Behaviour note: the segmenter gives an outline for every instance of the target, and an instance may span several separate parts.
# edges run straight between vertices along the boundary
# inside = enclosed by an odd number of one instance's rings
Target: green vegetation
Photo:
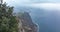
[[[18,32],[18,23],[16,19],[16,18],[17,17],[12,15],[13,11],[13,7],[10,7],[6,5],[6,3],[2,4],[0,4],[0,32]]]

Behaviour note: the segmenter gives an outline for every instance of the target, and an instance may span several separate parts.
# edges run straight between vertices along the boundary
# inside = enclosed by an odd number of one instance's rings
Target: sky
[[[60,0],[3,0],[6,2],[11,3],[9,2],[14,3],[12,2],[19,3],[59,3],[60,1]]]
[[[49,9],[53,7],[56,9],[60,9],[60,0],[2,0],[5,2],[9,5],[12,6],[26,6],[37,7],[48,8]]]

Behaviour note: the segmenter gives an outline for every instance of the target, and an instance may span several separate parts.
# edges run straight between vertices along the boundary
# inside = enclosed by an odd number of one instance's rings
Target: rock
[[[33,22],[29,14],[30,13],[25,12],[17,16],[20,21],[19,22],[19,31],[22,32],[38,32],[38,26],[34,23]]]

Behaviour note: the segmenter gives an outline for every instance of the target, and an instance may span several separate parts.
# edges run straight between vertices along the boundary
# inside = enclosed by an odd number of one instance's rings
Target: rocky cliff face
[[[38,32],[38,26],[34,23],[33,22],[29,14],[30,13],[25,12],[21,14],[20,13],[20,17],[18,14],[19,21],[20,19],[19,24],[19,31],[22,32]]]

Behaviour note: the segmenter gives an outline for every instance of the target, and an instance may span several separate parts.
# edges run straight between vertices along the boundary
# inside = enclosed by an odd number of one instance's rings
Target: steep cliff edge
[[[33,22],[29,14],[30,13],[25,12],[24,13],[20,13],[16,16],[18,17],[20,21],[19,22],[19,31],[22,32],[20,31],[25,32],[38,32],[38,26],[34,23]]]

